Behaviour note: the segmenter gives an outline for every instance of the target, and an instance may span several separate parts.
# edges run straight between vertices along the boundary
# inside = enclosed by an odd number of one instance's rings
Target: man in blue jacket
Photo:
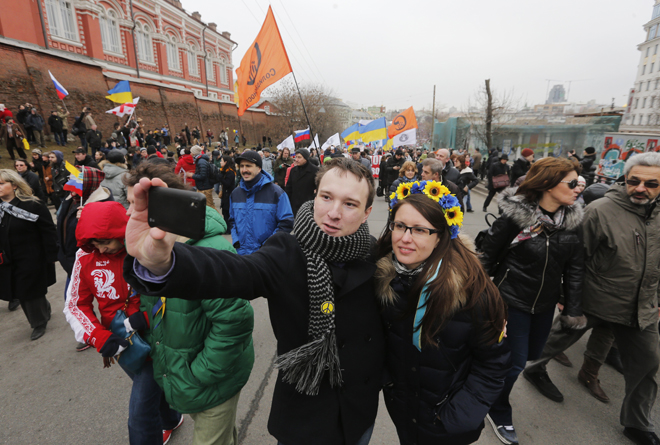
[[[241,255],[249,254],[258,250],[268,238],[278,231],[292,232],[294,217],[288,197],[281,187],[273,183],[273,177],[268,173],[262,170],[262,158],[256,151],[246,150],[237,158],[241,177],[240,185],[233,190],[230,199],[230,215],[232,240],[237,253]]]

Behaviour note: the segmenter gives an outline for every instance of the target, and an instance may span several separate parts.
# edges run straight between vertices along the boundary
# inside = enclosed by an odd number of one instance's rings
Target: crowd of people
[[[655,376],[659,366],[658,297],[660,252],[657,199],[660,189],[660,153],[644,153],[629,158],[622,177],[610,186],[593,180],[594,149],[585,149],[583,157],[535,159],[534,151],[525,148],[514,162],[494,149],[485,157],[477,150],[399,148],[391,152],[341,148],[282,150],[272,153],[269,146],[244,149],[223,130],[215,143],[212,130],[170,133],[168,129],[141,131],[138,119],[115,125],[111,138],[104,141],[87,107],[70,128],[82,143],[75,150],[75,167],[83,172],[81,190],[69,192],[69,174],[62,151],[33,148],[29,159],[19,150],[30,129],[37,145],[44,139],[33,116],[29,128],[3,114],[2,132],[15,169],[0,169],[0,295],[12,311],[22,307],[36,341],[44,335],[52,313],[46,291],[56,281],[55,262],[66,271],[64,316],[72,328],[78,351],[95,348],[108,368],[117,363],[132,381],[127,427],[131,444],[166,444],[187,413],[194,421],[193,444],[237,444],[236,411],[254,363],[252,299],[265,298],[277,344],[277,378],[267,430],[283,445],[369,444],[381,391],[401,444],[474,443],[488,423],[502,444],[518,444],[518,424],[509,397],[520,373],[541,393],[556,402],[564,399],[545,369],[548,360],[569,361],[563,352],[589,330],[593,329],[578,379],[600,402],[609,400],[598,380],[599,367],[612,355],[627,384],[620,417],[624,435],[637,444],[659,444],[650,415],[658,389]],[[192,191],[205,195],[204,236],[191,240],[148,226],[148,192],[153,186]],[[496,196],[500,217],[474,241],[461,232],[464,214],[472,212],[471,191],[485,178],[488,191],[484,212]],[[377,195],[388,202],[389,218],[378,240],[370,235],[368,221]],[[48,118],[51,131],[60,130],[55,143],[66,146],[68,126],[57,111]],[[54,205],[55,219],[45,205]]]

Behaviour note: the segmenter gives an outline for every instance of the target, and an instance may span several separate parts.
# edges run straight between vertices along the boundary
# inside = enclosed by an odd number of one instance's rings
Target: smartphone
[[[194,240],[201,240],[205,234],[206,204],[206,198],[203,194],[191,191],[175,189],[164,187],[151,187],[149,191],[148,212],[148,223],[150,227],[156,227],[164,231],[187,237]]]

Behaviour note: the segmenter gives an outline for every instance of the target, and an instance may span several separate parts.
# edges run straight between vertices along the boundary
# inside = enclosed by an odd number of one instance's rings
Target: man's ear
[[[367,220],[373,208],[373,206],[370,206],[365,212],[365,216],[362,222],[363,225]]]

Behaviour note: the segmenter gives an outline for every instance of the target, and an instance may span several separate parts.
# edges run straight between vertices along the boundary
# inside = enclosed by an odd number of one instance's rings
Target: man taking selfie
[[[373,176],[364,166],[349,159],[335,158],[318,173],[316,198],[302,205],[295,219],[294,235],[281,231],[271,236],[257,252],[244,256],[174,243],[176,236],[148,226],[148,189],[153,186],[166,186],[161,180],[143,178],[134,188],[134,204],[126,239],[128,254],[124,271],[127,281],[141,294],[191,299],[236,297],[250,300],[262,296],[267,298],[272,326],[278,342],[276,366],[280,369],[274,393],[268,427],[270,433],[283,445],[304,445],[367,444],[371,436],[377,409],[384,355],[384,337],[372,279],[376,264],[369,258],[373,242],[366,221],[371,211],[375,190]]]

